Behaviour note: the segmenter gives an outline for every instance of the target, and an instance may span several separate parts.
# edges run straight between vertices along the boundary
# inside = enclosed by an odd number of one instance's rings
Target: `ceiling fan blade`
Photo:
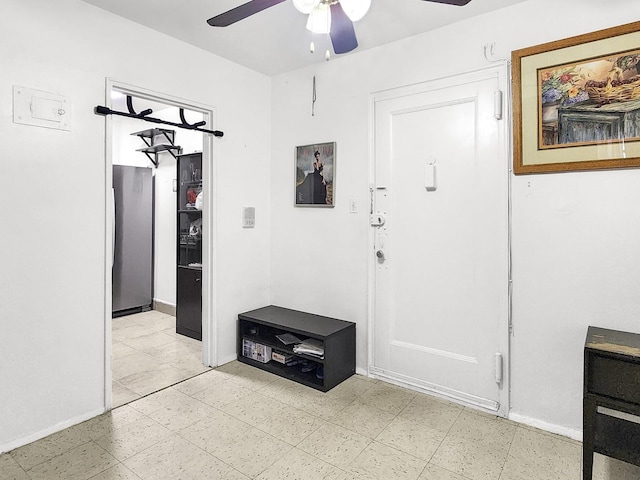
[[[225,27],[237,22],[262,11],[268,8],[283,2],[287,0],[252,0],[248,2],[221,14],[210,18],[207,22],[210,26]]]
[[[330,36],[335,54],[340,54],[349,52],[358,47],[358,44],[353,24],[347,16],[339,3],[330,4],[331,14],[331,23]]]
[[[463,6],[469,3],[472,0],[423,0],[426,1],[451,5],[459,6]]]

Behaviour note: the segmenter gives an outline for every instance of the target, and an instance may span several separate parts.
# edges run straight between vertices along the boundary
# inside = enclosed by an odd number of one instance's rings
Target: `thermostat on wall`
[[[243,228],[255,228],[255,207],[244,207],[243,210],[242,220],[242,224]]]

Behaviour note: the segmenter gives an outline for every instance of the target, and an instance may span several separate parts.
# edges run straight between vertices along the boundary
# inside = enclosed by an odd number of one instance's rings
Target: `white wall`
[[[442,77],[487,66],[482,47],[495,41],[495,57],[508,59],[512,50],[634,21],[640,17],[640,4],[635,0],[598,1],[594,0],[531,0],[512,7],[390,45],[340,58],[334,57],[330,62],[274,77],[272,93],[272,224],[271,282],[273,303],[357,322],[357,367],[366,369],[367,299],[369,168],[369,95],[373,92]],[[520,176],[513,177],[513,267],[514,283],[511,373],[511,416],[515,419],[579,438],[581,429],[582,351],[588,324],[638,332],[640,268],[640,170],[611,171]],[[325,141],[337,141],[335,209],[297,209],[293,207],[293,146]],[[317,75],[316,116],[310,114],[312,76]],[[348,199],[358,200],[359,213],[348,214]]]
[[[225,131],[225,137],[214,142],[215,188],[224,202],[218,202],[215,217],[217,222],[214,308],[219,330],[213,334],[221,360],[235,356],[235,324],[237,312],[268,304],[268,253],[269,165],[264,160],[270,149],[270,79],[76,0],[5,0],[0,18],[2,68],[0,72],[0,129],[4,137],[0,176],[0,266],[0,407],[0,452],[9,449],[101,412],[104,407],[105,237],[106,213],[105,118],[94,114],[93,107],[105,103],[105,79],[109,77],[128,84],[215,107],[218,121],[212,127]],[[72,103],[71,132],[21,125],[12,123],[12,85],[68,95]],[[251,231],[241,229],[241,207],[252,204],[259,206],[257,228]],[[158,68],[169,58],[179,59],[181,68]]]

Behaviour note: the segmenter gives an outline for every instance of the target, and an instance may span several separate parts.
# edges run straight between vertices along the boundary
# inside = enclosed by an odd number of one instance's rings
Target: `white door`
[[[370,371],[373,375],[427,390],[504,415],[507,401],[506,371],[501,375],[508,351],[509,272],[508,245],[508,151],[498,91],[506,76],[504,69],[491,69],[374,95],[373,101],[374,125],[374,177],[372,219],[374,234],[374,269],[373,332]]]

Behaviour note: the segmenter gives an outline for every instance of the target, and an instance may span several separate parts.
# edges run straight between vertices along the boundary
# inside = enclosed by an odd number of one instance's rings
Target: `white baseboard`
[[[153,299],[153,310],[154,310],[176,317],[176,305],[156,299]]]
[[[5,453],[33,442],[41,439],[65,429],[78,424],[102,414],[105,413],[104,407],[100,409],[96,410],[57,424],[53,426],[20,438],[0,446],[0,454]]]
[[[508,418],[513,421],[519,423],[543,430],[552,433],[567,437],[581,442],[583,437],[582,431],[565,426],[550,423],[537,419],[525,416],[514,412],[509,412]]]
[[[221,366],[227,363],[237,360],[237,355],[232,355],[234,356],[229,356],[221,359],[218,366]]]

